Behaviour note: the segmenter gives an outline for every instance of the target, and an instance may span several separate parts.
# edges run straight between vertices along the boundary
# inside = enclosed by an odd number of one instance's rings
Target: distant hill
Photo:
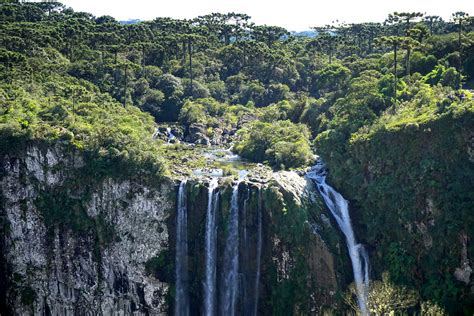
[[[142,21],[139,19],[130,19],[125,21],[120,21],[121,24],[136,24]]]
[[[306,31],[297,32],[293,31],[292,30],[291,35],[295,36],[304,37],[309,37],[311,38],[316,37],[317,33],[316,31],[308,30]]]

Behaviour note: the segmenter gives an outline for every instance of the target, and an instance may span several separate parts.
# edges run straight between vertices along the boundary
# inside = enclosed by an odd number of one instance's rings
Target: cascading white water
[[[249,280],[248,269],[249,271],[249,261],[250,255],[249,244],[249,240],[247,232],[248,219],[247,218],[247,210],[248,202],[250,198],[250,189],[247,187],[246,197],[243,202],[242,213],[242,229],[243,233],[242,238],[242,248],[243,246],[242,257],[243,269],[245,270],[240,277],[240,289],[242,289],[243,302],[243,314],[248,315],[250,314],[250,307],[251,301],[250,296],[251,294],[248,288]]]
[[[307,174],[308,178],[312,179],[315,183],[328,208],[338,224],[345,236],[348,250],[352,264],[357,294],[358,304],[362,315],[370,315],[367,304],[369,281],[369,261],[367,253],[362,245],[357,243],[354,234],[351,223],[349,212],[348,201],[343,198],[339,193],[326,183],[326,177],[327,173],[323,163],[320,160]]]
[[[169,143],[174,139],[176,138],[174,134],[172,133],[171,128],[168,127],[166,130],[167,131],[167,135],[168,139],[167,142]]]
[[[180,184],[178,192],[177,214],[176,223],[176,268],[175,266],[176,282],[175,309],[175,316],[189,316],[189,304],[188,281],[188,249],[187,226],[187,211],[186,188],[186,180],[183,180]]]
[[[206,218],[205,247],[205,268],[204,293],[204,309],[203,314],[207,316],[213,316],[215,313],[216,269],[217,226],[216,225],[216,210],[218,203],[219,193],[215,192],[218,185],[218,181],[217,178],[213,178],[209,184],[208,193],[208,201]]]
[[[231,210],[228,225],[228,234],[224,254],[224,262],[222,282],[221,303],[220,314],[232,316],[235,315],[235,309],[238,291],[239,255],[239,214],[238,193],[239,181],[233,187],[231,201]]]

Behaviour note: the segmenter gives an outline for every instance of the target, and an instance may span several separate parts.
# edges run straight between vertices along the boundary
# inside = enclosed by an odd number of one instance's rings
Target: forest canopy
[[[103,152],[137,160],[159,159],[148,136],[153,133],[153,122],[179,122],[188,130],[194,124],[204,125],[207,131],[222,127],[243,129],[235,140],[237,150],[248,159],[259,162],[265,161],[276,168],[292,168],[304,166],[312,161],[312,138],[318,138],[316,144],[322,148],[326,138],[336,147],[342,146],[361,129],[369,129],[372,124],[380,125],[384,118],[400,111],[406,116],[421,114],[425,103],[467,102],[472,96],[468,89],[474,86],[474,46],[473,19],[463,12],[454,13],[450,21],[417,13],[391,13],[383,23],[339,24],[313,27],[314,36],[298,36],[279,26],[255,25],[249,15],[238,13],[214,13],[187,20],[160,18],[125,25],[110,16],[96,17],[88,13],[75,11],[57,2],[29,3],[10,2],[0,4],[1,29],[0,34],[0,97],[2,101],[0,131],[3,139],[61,139],[81,149]],[[276,130],[284,136],[278,142],[271,133]],[[284,153],[292,146],[297,147],[297,154]],[[250,114],[253,118],[247,123],[239,119]],[[291,146],[277,145],[284,141]]]

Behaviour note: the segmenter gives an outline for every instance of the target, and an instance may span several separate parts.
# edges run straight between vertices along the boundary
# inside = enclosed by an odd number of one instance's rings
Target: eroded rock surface
[[[156,188],[151,188],[135,182],[106,178],[89,183],[90,179],[79,180],[77,176],[84,164],[81,156],[67,152],[57,147],[43,148],[32,146],[22,155],[6,155],[2,157],[2,176],[0,184],[3,206],[1,210],[2,224],[2,265],[7,271],[6,286],[2,287],[6,300],[6,304],[14,314],[23,315],[30,314],[41,315],[50,313],[54,315],[141,314],[165,314],[167,310],[166,297],[169,290],[169,284],[145,273],[145,263],[168,248],[167,211],[173,207],[174,200],[169,198],[172,186],[165,183]],[[92,184],[93,190],[85,189]],[[76,186],[70,182],[77,182]]]

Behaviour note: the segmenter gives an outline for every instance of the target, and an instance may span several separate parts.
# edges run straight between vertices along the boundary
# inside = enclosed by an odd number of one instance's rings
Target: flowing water
[[[357,243],[354,234],[350,219],[348,203],[339,193],[326,183],[327,170],[322,162],[318,162],[307,174],[308,178],[312,179],[315,183],[328,208],[335,219],[339,227],[345,236],[348,250],[352,264],[357,294],[358,304],[362,315],[369,315],[367,303],[369,280],[369,261],[367,253],[362,245]]]
[[[167,139],[167,143],[172,143],[170,142],[176,138],[174,134],[172,133],[171,128],[167,127],[169,128],[166,128],[168,140]]]
[[[243,249],[242,254],[242,264],[244,272],[240,277],[240,288],[242,291],[243,315],[250,315],[251,293],[248,288],[250,282],[249,277],[249,260],[251,255],[250,252],[249,239],[247,230],[248,220],[247,215],[248,217],[247,210],[248,204],[250,197],[250,190],[247,186],[246,197],[243,202],[242,213],[242,245]]]
[[[221,305],[220,314],[232,316],[235,315],[235,308],[238,294],[239,268],[239,206],[238,202],[239,194],[238,189],[240,181],[233,186],[231,201],[231,208],[228,225],[228,234],[224,254],[224,261],[222,282],[221,291]]]
[[[188,281],[188,248],[187,225],[187,211],[186,188],[186,180],[183,180],[180,184],[178,192],[178,196],[176,226],[176,265],[175,269],[176,277],[175,313],[175,316],[189,316],[189,304]]]
[[[216,191],[218,184],[217,178],[213,178],[209,184],[208,193],[208,201],[206,219],[205,246],[205,268],[204,293],[204,315],[209,316],[215,315],[216,280],[216,274],[217,236],[216,215],[216,211],[218,204],[219,193]]]

